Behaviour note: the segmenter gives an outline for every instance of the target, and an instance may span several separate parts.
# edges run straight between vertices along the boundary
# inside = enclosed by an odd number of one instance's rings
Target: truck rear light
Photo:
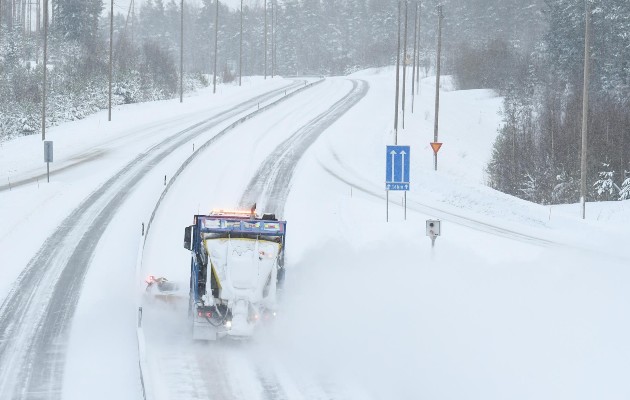
[[[212,312],[206,312],[206,316],[207,318],[211,318],[212,316]]]

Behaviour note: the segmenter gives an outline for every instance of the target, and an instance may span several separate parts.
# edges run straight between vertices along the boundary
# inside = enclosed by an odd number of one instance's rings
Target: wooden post
[[[47,78],[47,45],[48,23],[48,0],[44,0],[43,17],[43,37],[44,41],[43,52],[43,86],[42,109],[42,141],[46,140],[46,106]]]
[[[272,80],[275,76],[275,16],[277,11],[276,6],[275,0],[271,0],[271,62],[272,66],[271,70],[271,74]]]
[[[418,4],[417,2],[415,7],[414,30],[414,40],[413,59],[412,82],[412,113],[414,112],[415,96],[416,70],[417,48],[417,43],[418,35],[417,37],[418,19]]]
[[[183,81],[184,71],[183,67],[184,51],[184,0],[181,0],[181,19],[180,26],[181,24],[180,43],[180,103],[183,103]]]
[[[272,55],[274,60],[274,72],[276,72],[277,66],[277,33],[278,11],[278,5],[277,0],[272,0],[275,2],[274,25],[274,34]]]
[[[264,79],[268,78],[267,77],[267,0],[264,0]]]
[[[421,1],[418,5],[418,31],[417,54],[417,62],[416,69],[417,67],[416,76],[416,94],[419,94],[420,90],[420,39],[421,31],[420,33],[421,23],[421,8],[422,4]]]
[[[398,32],[396,66],[396,85],[395,108],[394,130],[395,134],[395,145],[397,145],[398,118],[399,104],[399,83],[400,61],[400,47],[401,13],[401,5],[400,0],[398,0]]]
[[[441,38],[442,32],[442,21],[443,17],[441,4],[438,8],[438,40],[436,64],[436,73],[435,104],[434,127],[434,142],[438,142],[438,135],[439,113],[439,104],[440,96],[439,92],[440,86],[441,62],[441,48],[442,42]],[[437,157],[437,152],[434,151],[434,163],[435,171],[437,171],[438,160]]]
[[[407,44],[408,12],[408,2],[409,1],[405,0],[405,20],[404,24],[403,57],[403,74],[402,97],[402,128],[405,129],[405,115],[406,93],[406,73],[407,67],[406,69],[407,55]]]
[[[585,220],[585,207],[587,191],[587,152],[588,120],[589,92],[590,66],[590,9],[588,4],[588,0],[585,0],[585,49],[584,60],[583,105],[582,128],[582,139],[581,162],[581,193],[582,217]]]
[[[239,86],[242,86],[242,60],[243,38],[243,0],[241,0],[240,5],[240,35],[239,56]]]
[[[216,93],[217,70],[218,45],[218,27],[219,5],[219,0],[216,0],[215,24],[215,39],[214,60],[214,64],[213,87],[213,93]]]
[[[133,0],[131,0],[132,7],[131,24],[131,44],[132,50],[134,47],[134,43],[135,35],[134,31],[135,27],[135,1]]]
[[[110,37],[109,60],[109,96],[108,117],[108,121],[112,121],[112,90],[113,68],[113,20],[114,4],[114,0],[111,0],[110,3],[111,7],[110,8]]]

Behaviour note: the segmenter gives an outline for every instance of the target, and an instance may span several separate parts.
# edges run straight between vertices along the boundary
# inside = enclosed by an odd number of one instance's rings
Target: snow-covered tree
[[[598,199],[607,201],[613,199],[617,190],[614,183],[614,172],[610,168],[610,163],[602,163],[601,165],[602,169],[599,173],[599,178],[593,185],[593,186],[598,197]]]
[[[556,176],[556,184],[553,189],[552,194],[552,201],[557,204],[560,203],[572,202],[576,201],[579,197],[580,188],[579,185],[579,179],[576,179],[569,174],[565,169],[561,173]]]
[[[53,13],[54,19],[54,27],[61,36],[67,39],[74,40],[80,40],[91,43],[94,42],[98,35],[98,21],[103,9],[103,0],[56,0],[54,3],[54,9]]]

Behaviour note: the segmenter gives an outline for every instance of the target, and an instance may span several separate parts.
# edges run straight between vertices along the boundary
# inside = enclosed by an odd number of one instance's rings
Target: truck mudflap
[[[192,332],[192,336],[193,340],[216,341],[219,337],[219,328],[214,326],[207,321],[195,317],[193,320]]]

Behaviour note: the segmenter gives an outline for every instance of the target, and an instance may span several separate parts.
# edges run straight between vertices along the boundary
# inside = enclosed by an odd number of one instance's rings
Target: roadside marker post
[[[44,141],[44,160],[47,164],[47,181],[49,184],[50,180],[50,171],[49,166],[52,161],[53,163],[53,141]]]
[[[441,235],[441,221],[439,220],[427,220],[426,223],[426,236],[430,237],[430,238],[432,242],[432,248],[434,248],[436,238]]]
[[[389,191],[404,191],[404,209],[405,221],[406,219],[406,194],[410,187],[410,146],[386,146],[386,220],[388,223],[389,217]]]

